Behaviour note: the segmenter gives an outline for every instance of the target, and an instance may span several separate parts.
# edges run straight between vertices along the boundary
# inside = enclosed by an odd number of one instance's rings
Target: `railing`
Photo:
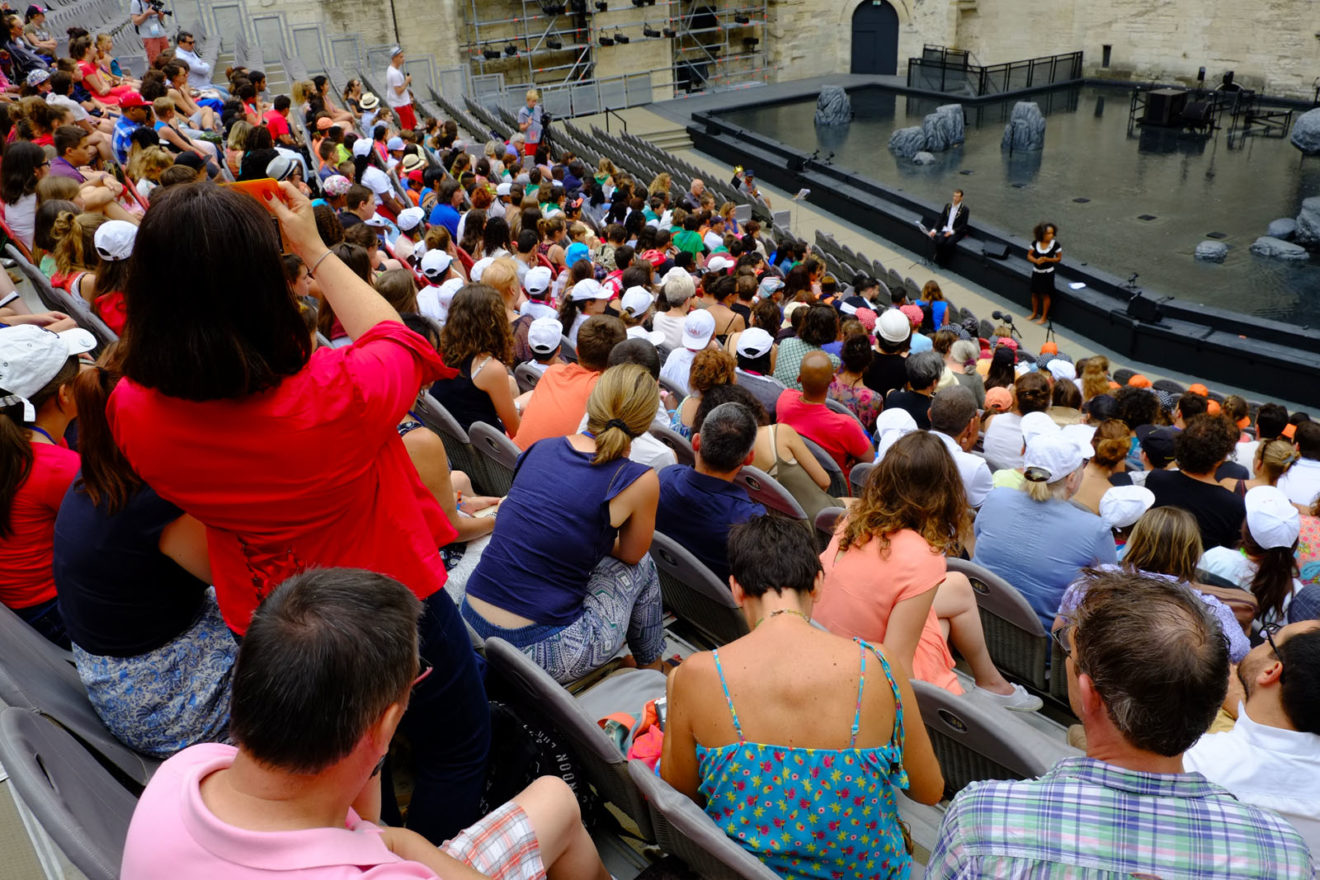
[[[1016,91],[1074,82],[1081,79],[1083,55],[1080,51],[986,66],[971,65],[966,52],[928,45],[924,47],[922,58],[909,58],[907,82],[909,87],[946,93],[960,93],[975,97],[991,96]]]

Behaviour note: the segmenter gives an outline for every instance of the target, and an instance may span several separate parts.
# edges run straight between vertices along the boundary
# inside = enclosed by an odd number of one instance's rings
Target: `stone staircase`
[[[649,132],[636,132],[637,136],[651,143],[658,148],[666,152],[671,153],[691,149],[692,142],[685,128],[680,127]]]

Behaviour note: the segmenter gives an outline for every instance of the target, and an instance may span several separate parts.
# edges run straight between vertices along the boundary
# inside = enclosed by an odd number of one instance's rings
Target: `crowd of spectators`
[[[970,580],[947,562],[966,558],[1016,587],[1061,649],[1077,756],[1036,781],[973,783],[952,801],[928,869],[929,876],[1090,876],[1307,877],[1320,831],[1320,425],[1304,413],[1159,381],[1048,345],[1033,355],[1004,326],[983,338],[930,281],[913,300],[865,276],[836,280],[801,241],[769,239],[695,181],[643,180],[555,147],[533,91],[510,141],[467,146],[453,124],[417,115],[396,48],[381,98],[354,82],[336,96],[321,76],[272,97],[261,71],[234,69],[219,86],[188,32],[152,49],[151,67],[140,80],[118,74],[111,42],[80,32],[55,59],[34,6],[6,45],[22,89],[8,85],[0,186],[5,231],[46,277],[122,338],[105,346],[62,311],[32,313],[0,275],[0,601],[49,640],[71,650],[96,713],[130,747],[167,760],[145,791],[128,837],[125,878],[381,867],[380,876],[608,877],[567,787],[543,778],[502,804],[484,801],[495,734],[476,637],[505,639],[565,686],[618,662],[668,675],[668,716],[658,773],[771,868],[796,876],[905,876],[911,857],[898,820],[897,791],[928,804],[944,797],[943,777],[912,690],[914,679],[1008,712],[1035,712],[1043,701],[996,668]],[[741,605],[750,633],[714,651],[669,657],[660,572],[649,554],[657,531],[687,550]],[[494,497],[436,432],[435,410],[469,433],[486,426],[520,452],[506,496]],[[825,541],[780,511],[785,497],[807,516],[842,507]],[[742,478],[750,467],[776,484],[778,505]],[[395,776],[411,781],[406,810],[396,801]],[[386,762],[396,730],[410,747]]]

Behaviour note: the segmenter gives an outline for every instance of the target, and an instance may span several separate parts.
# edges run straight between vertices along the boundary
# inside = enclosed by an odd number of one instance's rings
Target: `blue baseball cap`
[[[590,261],[589,249],[586,245],[580,242],[575,242],[568,247],[565,253],[565,262],[568,267],[573,266],[577,261],[585,259]]]

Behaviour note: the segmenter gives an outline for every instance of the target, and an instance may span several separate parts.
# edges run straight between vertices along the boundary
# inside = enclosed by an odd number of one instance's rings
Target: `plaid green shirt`
[[[1111,880],[1134,877],[1210,880],[1312,878],[1312,860],[1306,844],[1292,826],[1278,816],[1239,802],[1227,791],[1194,772],[1174,775],[1132,772],[1089,758],[1064,758],[1038,780],[975,782],[959,793],[946,814],[926,871],[926,878],[1067,878],[1071,880]]]

